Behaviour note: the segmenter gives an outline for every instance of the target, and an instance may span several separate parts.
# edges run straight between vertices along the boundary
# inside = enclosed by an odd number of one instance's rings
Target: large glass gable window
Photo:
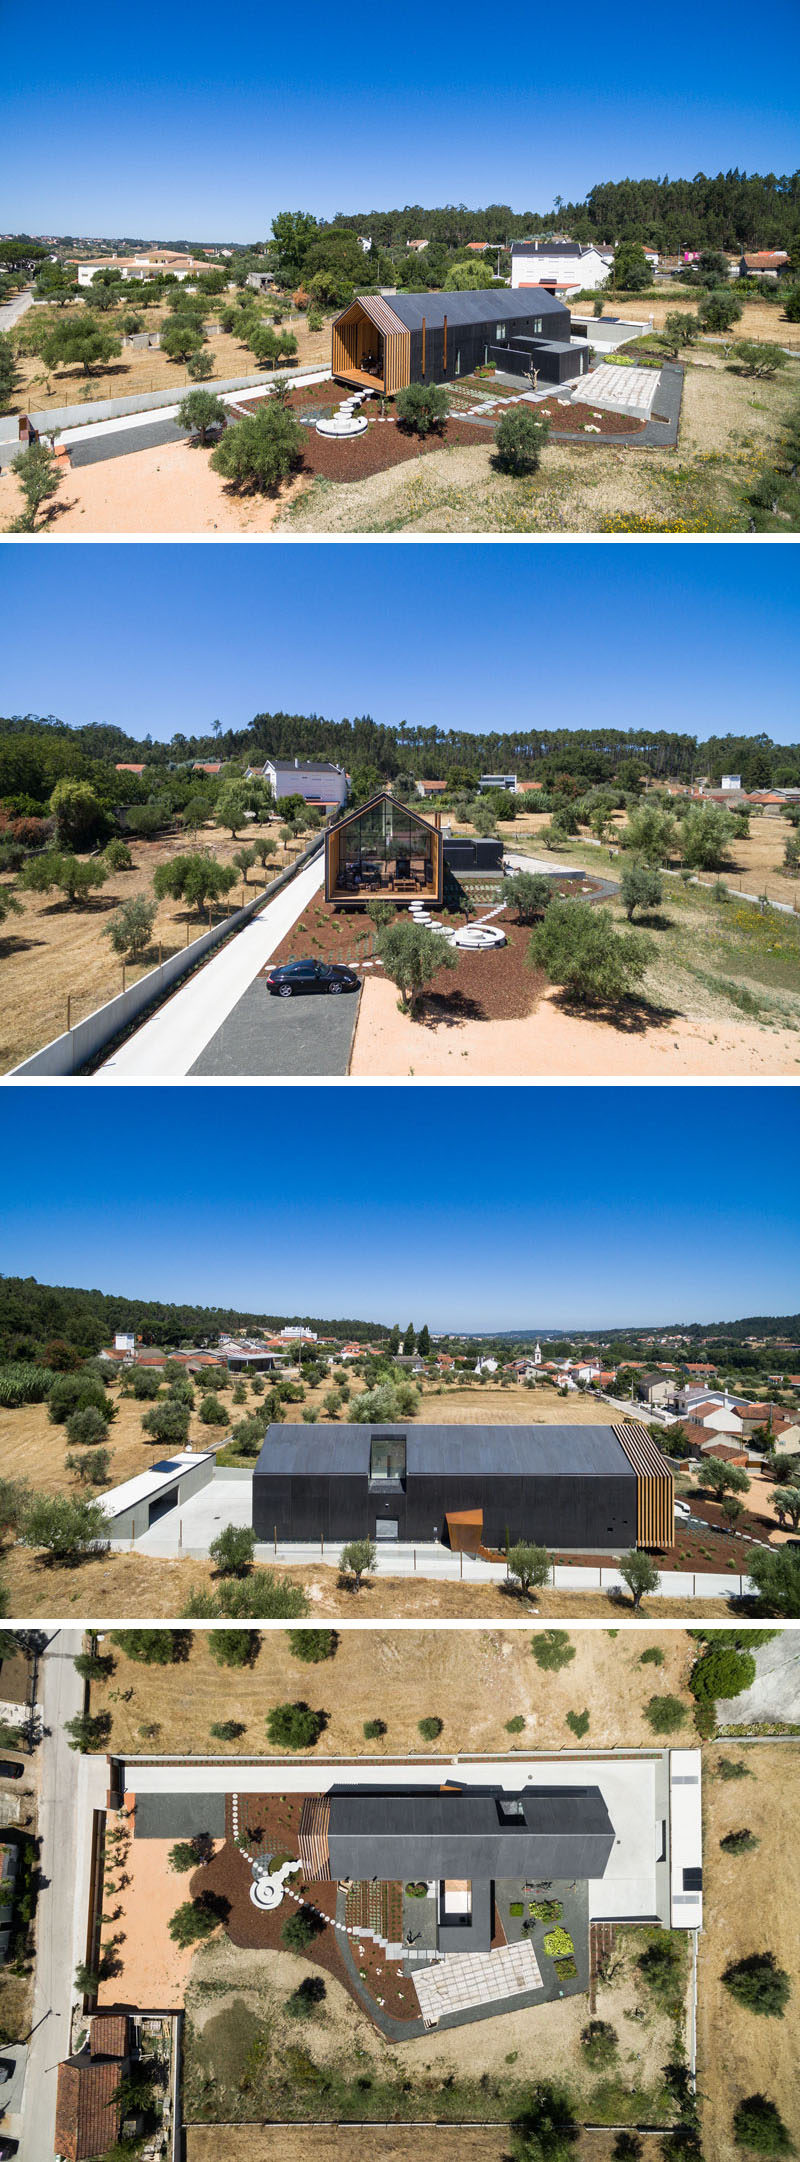
[[[340,835],[339,871],[341,883],[380,888],[406,883],[411,887],[431,884],[433,879],[430,830],[410,810],[390,798],[383,798],[347,822]]]

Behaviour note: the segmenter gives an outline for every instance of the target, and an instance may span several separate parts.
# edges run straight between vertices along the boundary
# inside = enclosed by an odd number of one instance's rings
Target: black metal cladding
[[[544,339],[520,338],[505,344],[491,344],[488,356],[500,372],[529,379],[533,369],[545,381],[558,383],[574,379],[587,371],[589,364],[589,349]]]
[[[410,332],[410,382],[448,382],[469,374],[522,336],[552,346],[555,341],[564,341],[565,350],[569,353],[570,316],[565,304],[542,288],[523,298],[508,291],[494,291],[391,295],[388,304]],[[569,373],[579,373],[580,361],[577,354]],[[503,327],[504,339],[497,341],[498,325]]]
[[[501,870],[503,858],[503,844],[501,840],[466,837],[462,839],[446,840],[443,845],[445,865],[454,870]]]
[[[613,1849],[615,1831],[599,1787],[564,1784],[554,1788],[525,1788],[515,1796],[495,1787],[454,1789],[333,1786],[330,1795],[329,1848],[332,1876],[391,1881],[406,1878],[442,1879],[453,1875],[478,1882],[520,1874],[535,1880],[602,1879]]]
[[[637,1545],[637,1483],[633,1469],[610,1427],[471,1427],[413,1426],[394,1430],[407,1436],[406,1478],[389,1488],[370,1485],[370,1426],[319,1424],[309,1427],[271,1425],[255,1468],[253,1482],[253,1525],[259,1541],[344,1541],[358,1537],[426,1542],[446,1535],[447,1513],[482,1509],[484,1543],[495,1548],[525,1538],[558,1551],[619,1552]]]

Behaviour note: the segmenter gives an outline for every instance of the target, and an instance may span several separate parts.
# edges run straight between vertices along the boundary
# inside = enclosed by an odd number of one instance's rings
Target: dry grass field
[[[800,352],[800,326],[789,322],[780,305],[768,302],[755,294],[743,296],[743,315],[731,334],[738,339],[756,339],[767,343],[776,342],[785,348]],[[637,320],[651,321],[655,330],[662,329],[667,313],[696,313],[702,295],[699,289],[685,288],[675,291],[666,286],[640,297],[620,302],[610,298],[604,303],[603,314],[609,317],[619,314]]]
[[[685,1739],[694,1740],[687,1681],[695,1651],[687,1632],[640,1629],[613,1636],[601,1630],[570,1632],[574,1658],[558,1673],[542,1671],[531,1653],[532,1630],[462,1630],[456,1627],[436,1630],[343,1630],[333,1659],[309,1666],[293,1656],[284,1630],[265,1631],[253,1666],[242,1670],[223,1669],[211,1658],[208,1631],[194,1630],[188,1662],[177,1667],[143,1666],[113,1646],[116,1668],[109,1684],[92,1686],[92,1710],[111,1713],[110,1749],[124,1754],[142,1746],[142,1729],[155,1723],[171,1752],[205,1755],[274,1755],[265,1734],[265,1712],[271,1705],[301,1698],[327,1711],[329,1722],[314,1752],[316,1756],[366,1755],[390,1759],[418,1752],[443,1755],[575,1750],[565,1714],[590,1708],[590,1725],[583,1749],[655,1746],[643,1709],[653,1693],[679,1695],[687,1708]],[[225,1717],[241,1722],[244,1731],[234,1744],[224,1745],[210,1735],[211,1724]],[[434,1714],[445,1721],[437,1743],[423,1744],[416,1728],[419,1718]],[[380,1714],[387,1724],[386,1736],[364,1747],[363,1722]],[[506,1732],[507,1720],[522,1715],[525,1729],[513,1737]],[[644,1651],[661,1649],[663,1665],[641,1664]]]
[[[186,2162],[351,2162],[354,2134],[349,2126],[317,2125],[256,2125],[189,2126],[186,2131]],[[451,2126],[369,2126],[369,2146],[374,2162],[508,2162],[509,2134],[504,2126],[459,2129]],[[577,2162],[611,2162],[615,2135],[604,2130],[585,2130],[571,2152]]]
[[[730,843],[730,868],[721,873],[732,892],[745,891],[788,903],[800,914],[800,879],[788,875],[783,866],[784,847],[795,830],[784,815],[760,815],[751,811],[749,837]],[[561,860],[562,855],[602,872],[609,869],[612,876],[619,875],[620,859],[611,857],[607,846],[596,846],[584,835],[568,842],[566,850],[557,850],[555,860]],[[530,812],[499,827],[506,850],[515,851],[519,842],[530,845],[550,822],[549,814]],[[628,822],[627,812],[614,813],[611,823],[621,835]],[[675,798],[675,815],[679,820],[684,809],[683,799]],[[700,874],[704,884],[710,888],[717,874]],[[463,821],[463,831],[471,831],[468,821]]]
[[[98,1621],[180,1619],[192,1594],[217,1589],[210,1563],[114,1552],[71,1568],[53,1566],[18,1546],[6,1551],[3,1573],[11,1618],[19,1620],[43,1617]],[[341,1587],[335,1570],[327,1566],[279,1567],[278,1576],[302,1587],[309,1602],[309,1618],[321,1622],[382,1622],[400,1619],[492,1622],[534,1619],[567,1622],[579,1611],[580,1620],[600,1619],[613,1626],[630,1621],[630,1608],[603,1592],[581,1594],[579,1605],[574,1592],[546,1590],[524,1603],[499,1584],[463,1583],[456,1579],[441,1583],[419,1577],[380,1578],[366,1585],[357,1596]],[[689,1600],[658,1597],[644,1601],[644,1619],[699,1622],[706,1618],[723,1620],[730,1612],[726,1599]]]
[[[22,914],[10,916],[0,931],[0,986],[2,990],[2,1019],[0,1023],[0,1072],[6,1072],[67,1028],[67,1000],[73,1025],[121,990],[124,971],[105,932],[119,905],[140,894],[149,894],[157,865],[186,850],[203,849],[227,864],[238,850],[267,829],[252,822],[236,839],[212,825],[200,827],[197,835],[176,833],[150,841],[130,840],[134,870],[112,874],[83,907],[70,907],[60,896],[18,892]],[[208,924],[208,912],[201,918],[181,901],[163,900],[158,908],[150,954],[126,966],[126,982],[131,983],[162,959],[191,943]],[[238,883],[224,901],[212,904],[211,921],[220,921],[226,912],[257,892],[262,876],[259,865],[250,870],[247,890]],[[301,841],[284,850],[275,825],[271,833],[279,845],[266,873],[270,878],[297,854]],[[2,885],[14,888],[14,876],[3,874]]]
[[[89,419],[94,401],[133,396],[153,391],[170,390],[178,397],[193,386],[185,364],[172,361],[158,349],[124,346],[121,355],[87,377],[80,366],[60,367],[49,372],[41,358],[25,350],[28,337],[40,330],[44,311],[37,306],[22,320],[17,338],[19,379],[11,400],[11,411],[45,411],[68,404],[85,403]],[[220,332],[208,337],[205,350],[214,363],[212,383],[261,373],[251,351],[236,334]],[[298,352],[287,367],[330,366],[330,326],[327,321],[319,332],[310,333],[306,315],[288,310],[281,325],[297,338]],[[166,306],[155,306],[142,312],[143,328],[157,332],[172,316]],[[121,338],[121,320],[129,306],[137,313],[136,303],[125,303],[103,315],[103,325]],[[56,311],[47,309],[48,320],[83,320],[87,311],[81,302]],[[271,312],[253,297],[253,313],[268,323]],[[206,320],[213,321],[215,304],[209,302]],[[223,296],[220,305],[232,305],[232,296]]]
[[[800,2091],[797,2075],[798,1938],[800,1934],[800,1856],[796,1839],[800,1803],[800,1744],[763,1742],[739,1747],[731,1742],[723,1755],[745,1762],[752,1776],[733,1783],[710,1777],[709,1768],[723,1752],[708,1750],[705,1755],[704,1810],[705,1927],[699,1942],[698,2084],[701,2095],[704,2150],[707,2162],[732,2162],[732,2112],[739,2100],[759,2091],[776,2103],[794,2141],[800,2143]],[[768,1949],[791,1975],[795,1994],[783,2020],[759,2018],[737,2004],[720,1980],[729,1962]],[[725,1832],[748,1827],[761,1842],[754,1853],[723,1855],[719,1843]]]
[[[574,1396],[567,1405],[554,1389],[474,1383],[472,1387],[455,1385],[442,1390],[426,1387],[414,1423],[471,1424],[492,1423],[505,1424],[562,1423],[567,1412],[570,1423],[612,1424],[616,1416],[609,1407],[582,1395]],[[27,1477],[34,1488],[51,1493],[63,1491],[73,1483],[63,1464],[69,1445],[64,1426],[51,1424],[45,1403],[0,1411],[0,1447],[5,1475],[15,1478]],[[111,1459],[108,1483],[118,1484],[142,1469],[158,1454],[157,1446],[142,1427],[142,1416],[151,1407],[122,1393],[112,1371],[107,1390],[118,1410],[107,1435]],[[196,1402],[190,1423],[189,1444],[198,1449],[223,1440],[228,1428],[206,1427],[196,1415],[204,1390],[202,1377],[195,1379]],[[329,1377],[308,1390],[304,1403],[287,1403],[282,1410],[285,1423],[301,1423],[304,1408],[313,1407],[325,1419],[324,1398],[331,1386]],[[258,1410],[263,1400],[244,1380],[245,1402],[235,1404],[232,1390],[221,1392],[230,1425]],[[353,1397],[361,1393],[365,1385],[360,1376],[350,1377]]]

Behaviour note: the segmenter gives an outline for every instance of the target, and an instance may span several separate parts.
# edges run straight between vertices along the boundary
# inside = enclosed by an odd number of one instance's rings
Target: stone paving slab
[[[660,371],[655,368],[630,368],[604,362],[578,381],[571,402],[601,409],[622,412],[649,419],[659,380]]]
[[[436,2024],[442,2015],[461,2013],[478,2006],[492,2004],[542,1988],[542,1976],[534,1953],[529,1941],[485,1954],[460,1954],[446,1957],[440,1963],[414,1974],[413,1980],[423,2019],[428,2024]]]

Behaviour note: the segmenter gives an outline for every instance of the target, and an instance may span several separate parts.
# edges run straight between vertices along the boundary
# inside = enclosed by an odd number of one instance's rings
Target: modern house
[[[333,905],[366,906],[370,899],[382,896],[397,900],[401,905],[417,898],[441,905],[443,896],[444,856],[441,829],[418,812],[400,803],[386,790],[350,812],[329,829],[325,838],[325,900]]]
[[[515,773],[481,773],[479,780],[479,790],[500,791],[510,793],[517,793],[517,777]]]
[[[332,327],[332,372],[334,379],[391,395],[414,383],[446,384],[493,360],[504,372],[529,373],[532,366],[548,381],[561,382],[585,373],[589,362],[587,345],[572,345],[569,311],[555,295],[539,287],[524,298],[508,290],[374,294],[358,296],[335,318]]]
[[[497,1786],[466,1786],[449,1779],[441,1786],[332,1786],[328,1794],[305,1800],[299,1831],[299,1855],[307,1880],[398,1883],[407,1880],[433,1889],[435,1948],[440,1955],[489,1954],[494,1934],[495,1885],[500,1879],[536,1882],[600,1880],[604,1875],[615,1843],[615,1830],[599,1787],[565,1783],[555,1787],[529,1786],[514,1793]]]
[[[311,807],[327,810],[335,809],[345,803],[348,791],[347,776],[344,768],[325,760],[274,757],[266,760],[262,769],[263,778],[269,783],[277,802],[299,793]]]
[[[357,1537],[408,1542],[444,1541],[455,1549],[497,1551],[524,1538],[554,1550],[612,1555],[638,1546],[664,1550],[674,1543],[674,1491],[671,1470],[643,1425],[632,1419],[615,1425],[512,1426],[376,1425],[360,1424],[270,1425],[253,1477],[253,1524],[258,1541],[343,1541]]]
[[[567,241],[538,241],[513,243],[511,251],[511,285],[514,290],[543,287],[555,294],[565,295],[581,290],[595,290],[605,285],[609,279],[612,259],[607,252],[601,253],[591,244],[583,245]]]

